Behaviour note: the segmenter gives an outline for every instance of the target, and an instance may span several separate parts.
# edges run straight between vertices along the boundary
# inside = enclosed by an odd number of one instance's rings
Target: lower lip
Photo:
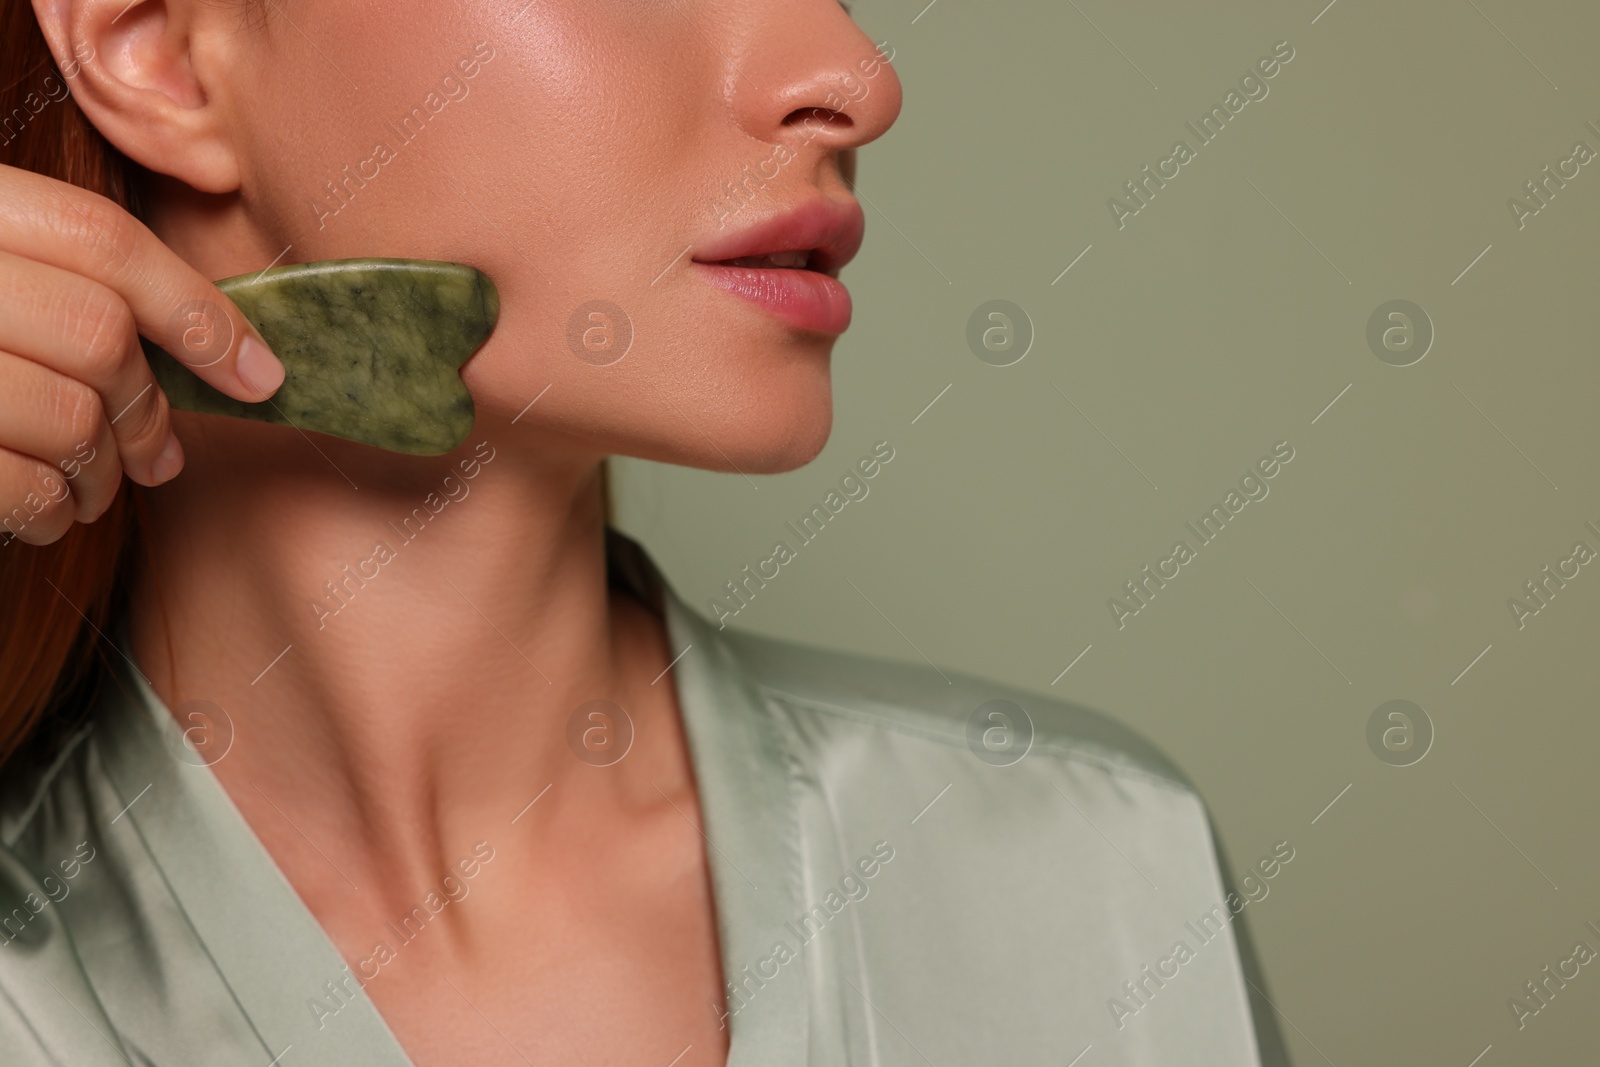
[[[842,334],[849,326],[852,315],[852,302],[847,288],[835,278],[815,271],[799,269],[746,267],[707,263],[696,263],[710,283],[737,295],[763,308],[780,320],[797,329],[832,335]]]

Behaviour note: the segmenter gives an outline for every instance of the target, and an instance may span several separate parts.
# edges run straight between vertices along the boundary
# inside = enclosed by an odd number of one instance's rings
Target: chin
[[[820,455],[830,436],[834,419],[830,358],[833,339],[829,338],[819,351],[776,351],[762,368],[727,382],[728,390],[694,419],[717,446],[710,449],[699,432],[679,438],[681,444],[698,452],[698,458],[678,461],[709,469],[730,470],[730,462],[746,474],[777,474],[801,468]]]
[[[833,420],[832,395],[826,375],[819,380],[778,394],[769,389],[744,393],[724,404],[680,408],[688,423],[669,407],[663,410],[652,403],[650,412],[639,411],[623,425],[609,419],[581,436],[582,446],[599,453],[617,455],[711,471],[748,475],[784,473],[803,467],[818,456],[829,439]]]
[[[732,449],[724,448],[744,472],[770,474],[783,473],[803,467],[819,455],[829,439],[832,426],[831,396],[828,402],[806,411],[804,416],[783,420],[763,419],[758,427],[753,427],[750,439],[740,443],[743,460]]]

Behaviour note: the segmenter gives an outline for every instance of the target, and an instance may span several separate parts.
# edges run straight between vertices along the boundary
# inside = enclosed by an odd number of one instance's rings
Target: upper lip
[[[716,263],[748,256],[758,256],[787,251],[809,251],[811,255],[806,268],[833,276],[855,255],[861,245],[864,229],[864,212],[855,200],[842,202],[820,198],[805,203],[785,213],[765,218],[740,231],[710,239],[695,247],[692,260],[701,263]]]

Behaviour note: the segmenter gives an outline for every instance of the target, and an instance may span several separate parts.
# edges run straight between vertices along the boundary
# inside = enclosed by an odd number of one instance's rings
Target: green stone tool
[[[285,366],[286,380],[269,400],[257,404],[236,400],[212,388],[190,369],[219,360],[230,349],[229,320],[205,303],[184,306],[173,317],[174,333],[182,336],[181,352],[170,354],[145,340],[144,347],[159,383],[175,408],[199,413],[232,416],[316,431],[402,453],[436,456],[463,443],[474,423],[474,404],[458,372],[493,330],[499,310],[498,292],[488,275],[463,264],[423,260],[362,258],[288,265],[215,283],[256,328]]]

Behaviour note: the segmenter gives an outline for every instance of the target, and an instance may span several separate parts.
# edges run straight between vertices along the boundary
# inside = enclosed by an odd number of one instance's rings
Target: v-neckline
[[[160,697],[133,671],[121,671],[109,694],[127,713],[101,716],[95,731],[109,777],[127,807],[121,817],[130,820],[169,890],[266,1054],[263,1061],[290,1067],[415,1067],[393,1031],[368,996],[337,997],[334,991],[349,972],[345,960],[204,761],[174,757],[187,749],[179,725]],[[772,937],[799,912],[798,821],[790,747],[781,726],[715,627],[686,607],[638,544],[608,527],[608,566],[635,592],[662,612],[673,657],[672,676],[699,799],[725,983],[733,984],[770,956]],[[803,1067],[807,1059],[809,1000],[802,973],[760,981],[759,992],[726,1018],[731,1034],[726,1067]],[[339,1007],[331,1016],[312,1011],[311,998]]]

